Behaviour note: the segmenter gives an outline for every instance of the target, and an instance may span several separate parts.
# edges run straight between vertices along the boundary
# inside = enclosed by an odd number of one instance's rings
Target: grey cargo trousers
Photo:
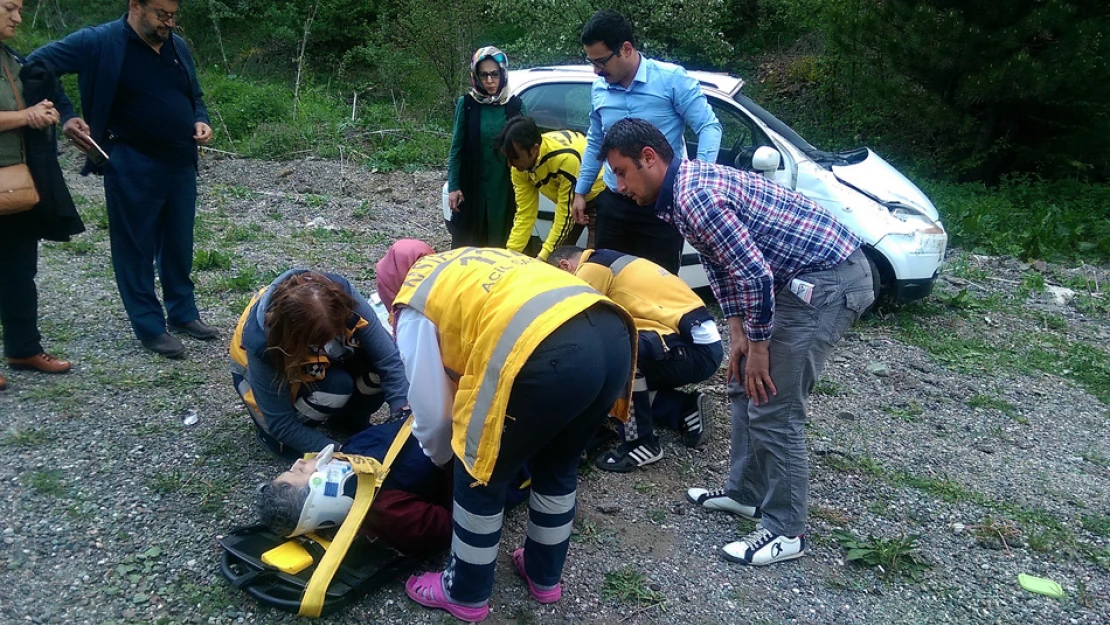
[[[775,534],[793,536],[804,533],[806,524],[809,471],[804,429],[809,396],[833,347],[874,300],[872,276],[868,262],[862,251],[858,250],[837,266],[828,270],[798,275],[799,279],[814,285],[811,303],[806,303],[785,287],[776,295],[774,328],[769,347],[770,376],[778,391],[765,405],[757,406],[749,399],[741,382],[735,378],[727,386],[731,404],[732,442],[727,494],[743,505],[761,507],[763,527]]]

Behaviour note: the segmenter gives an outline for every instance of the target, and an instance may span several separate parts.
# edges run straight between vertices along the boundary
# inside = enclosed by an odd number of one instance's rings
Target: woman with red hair
[[[315,428],[326,421],[331,428],[357,432],[369,426],[369,417],[386,402],[396,417],[408,412],[408,385],[399,355],[387,330],[378,321],[372,307],[348,280],[336,274],[294,269],[281,275],[252,299],[241,316],[230,346],[233,382],[249,411],[262,444],[280,456],[294,458],[338,443]]]

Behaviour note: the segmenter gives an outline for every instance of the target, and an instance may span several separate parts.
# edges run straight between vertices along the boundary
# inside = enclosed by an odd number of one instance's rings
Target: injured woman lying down
[[[452,535],[451,507],[452,503],[450,463],[445,469],[436,467],[424,453],[416,439],[410,435],[398,454],[362,525],[361,531],[372,535],[405,554],[442,551],[449,547]],[[357,488],[357,478],[350,465],[325,451],[313,459],[297,459],[291,468],[260,488],[257,501],[260,520],[278,535],[292,537],[340,526],[352,506]],[[402,426],[405,419],[372,426],[352,436],[343,446],[343,454],[360,455],[382,461]],[[512,505],[527,498],[527,476],[522,473],[516,481],[517,488],[510,488],[507,504]]]

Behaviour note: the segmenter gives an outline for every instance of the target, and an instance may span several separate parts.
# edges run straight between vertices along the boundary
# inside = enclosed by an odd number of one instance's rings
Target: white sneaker
[[[761,510],[756,506],[748,506],[739,503],[727,495],[724,489],[711,491],[704,488],[689,488],[686,497],[691,503],[710,510],[716,510],[728,512],[752,521],[759,521],[761,517]]]
[[[749,565],[764,566],[779,562],[795,559],[803,556],[805,552],[805,536],[789,537],[774,534],[760,525],[751,533],[741,540],[729,544],[722,548],[722,556],[730,561]]]

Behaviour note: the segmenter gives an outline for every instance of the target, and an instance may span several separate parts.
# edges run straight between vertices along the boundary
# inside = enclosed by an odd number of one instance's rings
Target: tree
[[[900,137],[902,143],[937,152],[958,176],[995,183],[1007,172],[1027,171],[1072,176],[1078,170],[1104,179],[1110,172],[1110,160],[1107,156],[1110,109],[1110,62],[1110,13],[1103,2],[1089,0],[835,0],[828,3],[829,26],[836,79],[850,97],[882,111],[882,133]]]

